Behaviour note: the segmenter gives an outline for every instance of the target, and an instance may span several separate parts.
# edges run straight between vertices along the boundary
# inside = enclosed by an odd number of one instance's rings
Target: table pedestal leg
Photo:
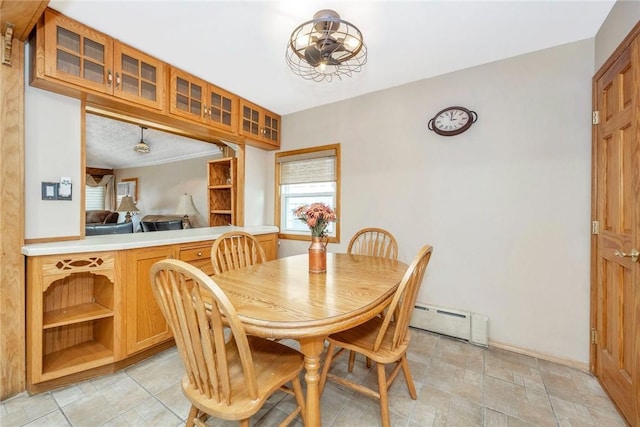
[[[307,388],[306,393],[306,414],[305,423],[307,427],[321,427],[320,404],[319,381],[320,376],[319,374],[321,358],[322,353],[324,349],[324,337],[311,337],[309,338],[303,338],[299,339],[301,350],[305,357],[305,379]]]

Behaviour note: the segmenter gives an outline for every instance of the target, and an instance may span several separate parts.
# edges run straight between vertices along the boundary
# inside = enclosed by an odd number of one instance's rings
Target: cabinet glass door
[[[234,95],[212,85],[209,85],[209,112],[208,117],[211,125],[230,131],[234,133],[237,132],[237,117],[236,119],[238,98]]]
[[[201,122],[206,120],[205,102],[207,83],[176,69],[171,68],[171,90],[170,95],[171,99],[170,110],[171,113],[184,117],[197,120]]]
[[[264,114],[264,122],[263,135],[265,139],[269,142],[279,142],[279,119],[268,114]]]
[[[115,95],[139,103],[160,109],[164,109],[164,93],[162,89],[162,83],[164,80],[163,63],[156,59],[134,49],[116,42],[115,49],[116,52]]]
[[[259,111],[250,107],[251,106],[244,105],[242,109],[242,133],[256,136],[260,136],[260,126]]]

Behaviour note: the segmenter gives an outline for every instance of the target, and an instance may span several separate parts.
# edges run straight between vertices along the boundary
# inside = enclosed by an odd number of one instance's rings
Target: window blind
[[[336,181],[336,153],[334,149],[281,157],[277,160],[280,164],[280,184],[284,185],[317,182],[325,182]]]

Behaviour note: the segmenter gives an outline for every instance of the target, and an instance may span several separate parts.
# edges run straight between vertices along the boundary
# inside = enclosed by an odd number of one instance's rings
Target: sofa
[[[181,230],[183,227],[182,221],[182,217],[173,215],[147,215],[142,218],[140,223],[143,232],[149,232],[167,230]]]
[[[119,213],[107,210],[89,210],[85,212],[85,236],[115,234],[133,233],[134,231],[132,222],[118,223]]]

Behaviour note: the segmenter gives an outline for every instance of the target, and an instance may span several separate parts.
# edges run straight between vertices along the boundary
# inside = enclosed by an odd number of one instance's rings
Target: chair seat
[[[338,347],[358,352],[378,363],[386,364],[391,363],[397,360],[398,356],[406,352],[410,342],[410,333],[408,330],[403,341],[394,349],[392,347],[392,341],[396,325],[392,322],[386,331],[380,347],[377,351],[373,350],[375,342],[380,331],[384,319],[381,317],[374,317],[365,323],[348,330],[337,333],[328,337],[328,341],[333,343]]]
[[[304,365],[304,356],[297,351],[285,345],[258,337],[247,336],[253,360],[260,399],[252,400],[247,391],[244,380],[237,347],[231,340],[226,344],[230,376],[232,379],[231,390],[234,410],[231,414],[225,401],[218,402],[214,399],[208,399],[192,386],[187,375],[183,376],[182,385],[185,394],[200,410],[217,417],[225,419],[240,420],[248,418],[257,412],[267,398],[284,383],[283,378],[293,378],[298,376]]]

